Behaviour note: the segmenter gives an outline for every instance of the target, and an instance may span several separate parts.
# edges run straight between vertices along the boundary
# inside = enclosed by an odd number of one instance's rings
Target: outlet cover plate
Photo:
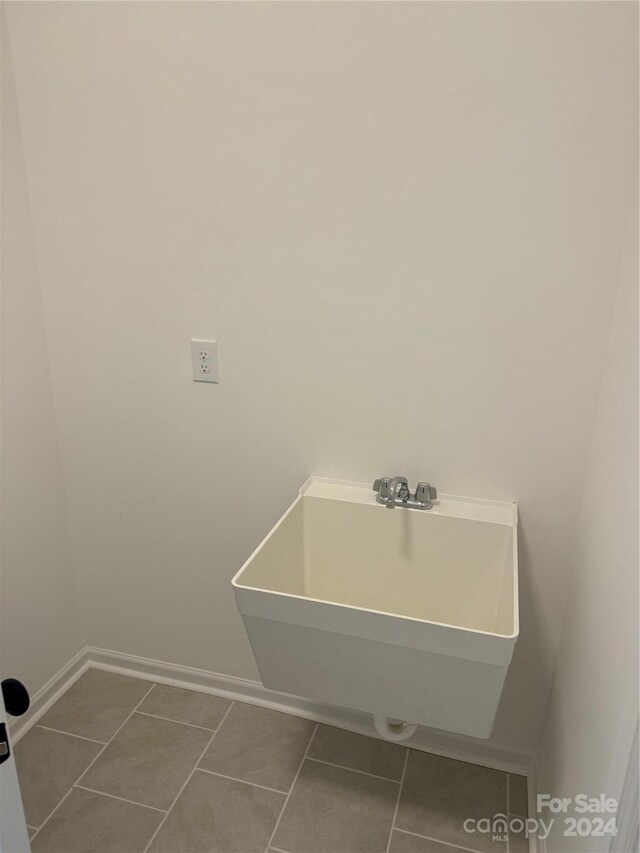
[[[191,339],[191,353],[193,381],[200,382],[215,383],[219,383],[218,370],[217,341],[211,340]]]

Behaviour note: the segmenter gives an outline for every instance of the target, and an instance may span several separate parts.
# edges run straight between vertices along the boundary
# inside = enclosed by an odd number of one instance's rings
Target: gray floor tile
[[[150,848],[150,853],[255,853],[262,853],[269,840],[285,800],[285,795],[259,788],[243,782],[238,782],[197,770],[184,789]]]
[[[162,813],[97,794],[74,788],[60,807],[41,830],[31,845],[33,853],[142,853],[163,817]]]
[[[524,818],[528,817],[527,781],[526,777],[514,774],[509,774],[509,810],[511,814]]]
[[[349,768],[358,770],[400,781],[405,758],[406,749],[396,744],[386,742],[326,725],[319,725],[311,744],[308,756]]]
[[[68,735],[57,733],[35,726],[16,744],[14,752],[27,824],[39,827],[102,749],[102,745]]]
[[[37,830],[36,828],[29,826],[27,826],[28,834],[29,839],[31,839]]]
[[[297,853],[380,853],[386,850],[399,788],[398,783],[375,778],[345,769],[310,761],[305,761],[288,801],[273,841],[273,847]]]
[[[493,841],[491,835],[476,831],[472,833],[466,832],[463,825],[466,819],[493,818],[497,813],[506,814],[506,774],[498,771],[411,749],[396,821],[396,827],[439,840],[482,851],[503,850],[507,847],[503,841]]]
[[[215,730],[219,725],[231,705],[231,701],[223,698],[193,691],[169,686],[156,684],[138,710],[145,713],[153,714],[176,721]]]
[[[134,714],[79,783],[84,786],[143,804],[163,809],[169,808],[179,790],[192,770],[211,736],[208,731],[140,714]]]
[[[286,792],[292,783],[310,739],[315,723],[271,710],[236,702],[222,724],[200,764],[205,769]]]
[[[272,847],[299,853],[372,853],[386,849],[399,788],[399,781],[407,749],[321,724],[309,746],[315,724],[297,717],[242,703],[232,703],[219,697],[156,684],[141,706],[93,764],[103,746],[73,734],[106,742],[150,689],[146,681],[90,669],[41,721],[59,732],[36,726],[17,744],[15,751],[30,837],[59,804],[59,808],[33,840],[33,853],[140,853],[158,827],[163,814],[134,803],[168,809],[201,755],[203,767],[222,776],[196,770],[152,843],[152,853],[260,853],[269,840],[285,800],[284,792],[288,791],[308,745],[310,752],[286,805]],[[505,851],[506,845],[483,833],[466,833],[462,824],[466,818],[492,817],[507,810],[507,774],[411,750],[389,853],[453,853],[456,845],[478,851]],[[510,775],[510,814],[524,818],[527,813],[526,778]],[[523,833],[510,835],[510,853],[528,853],[528,841]],[[68,790],[76,781],[113,797],[78,789]],[[201,753],[219,726],[205,757]]]
[[[148,682],[97,669],[89,669],[53,706],[40,720],[41,724],[52,728],[105,742],[111,738],[132,710],[140,701],[152,685]]]
[[[394,830],[392,835],[389,853],[456,853],[456,849],[443,843]]]

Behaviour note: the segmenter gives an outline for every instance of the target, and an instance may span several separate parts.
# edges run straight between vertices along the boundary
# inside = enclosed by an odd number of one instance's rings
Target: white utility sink
[[[518,634],[517,505],[442,495],[430,511],[397,507],[392,510],[378,504],[370,485],[310,478],[285,514],[231,581],[264,685],[272,689],[393,718],[484,738],[490,735],[504,681]]]

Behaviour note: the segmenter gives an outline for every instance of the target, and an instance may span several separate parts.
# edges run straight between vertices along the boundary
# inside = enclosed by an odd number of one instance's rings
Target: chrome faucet
[[[376,498],[377,502],[391,509],[397,506],[423,510],[430,510],[433,506],[433,502],[437,497],[437,490],[428,483],[418,482],[414,495],[410,491],[407,478],[403,476],[396,476],[392,478],[384,477],[374,481],[373,490],[378,493]]]

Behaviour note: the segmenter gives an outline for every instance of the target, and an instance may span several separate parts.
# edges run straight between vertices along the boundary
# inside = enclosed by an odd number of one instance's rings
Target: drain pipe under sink
[[[403,741],[409,738],[417,731],[419,725],[391,718],[379,713],[373,715],[375,731],[383,738],[390,741]]]

